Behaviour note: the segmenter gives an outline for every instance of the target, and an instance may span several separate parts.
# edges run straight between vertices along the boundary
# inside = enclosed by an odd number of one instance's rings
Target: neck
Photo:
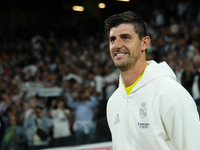
[[[145,68],[147,65],[146,61],[142,63],[141,62],[137,62],[135,66],[132,68],[128,70],[124,71],[121,71],[120,69],[120,73],[125,87],[128,87],[132,85],[139,77],[143,72]]]

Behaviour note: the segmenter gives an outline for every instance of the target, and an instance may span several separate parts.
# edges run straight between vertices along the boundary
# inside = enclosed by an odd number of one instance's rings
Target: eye
[[[120,39],[124,39],[122,40],[126,41],[131,39],[131,35],[129,34],[123,34],[119,36],[122,38]]]
[[[123,38],[125,39],[123,40],[129,40],[131,38],[127,36]]]
[[[110,42],[112,42],[117,38],[114,37],[110,37]]]

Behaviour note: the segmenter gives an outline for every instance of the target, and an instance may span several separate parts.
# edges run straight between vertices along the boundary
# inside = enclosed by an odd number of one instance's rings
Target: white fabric
[[[27,65],[29,66],[25,66],[23,69],[23,73],[27,73],[25,72],[30,69],[31,70],[31,74],[34,75],[35,75],[36,72],[38,68],[36,67],[38,66],[32,65]]]
[[[32,112],[33,112],[33,108],[30,108],[26,110],[25,113],[25,119],[29,118]],[[35,118],[36,118],[35,112],[34,114],[31,115]]]
[[[65,76],[63,76],[63,80],[68,80],[72,79],[76,80],[79,84],[82,84],[83,83],[83,79],[78,75],[73,73],[71,73]]]
[[[120,83],[119,87],[111,97],[108,102],[107,107],[107,116],[108,122],[112,135],[113,149],[116,150],[200,150],[200,126],[198,113],[194,101],[188,92],[176,81],[176,77],[172,70],[165,62],[158,64],[154,61],[148,61],[149,66],[146,69],[142,77],[132,90],[129,96],[127,96],[120,76]]]
[[[115,72],[112,73],[108,75],[104,76],[104,84],[108,84],[110,85],[106,86],[105,93],[106,91],[106,100],[110,99],[109,98],[116,89],[117,88],[114,82],[116,82],[118,79],[118,74]]]
[[[38,136],[36,132],[37,128],[36,128],[34,133],[33,136],[33,145],[35,146],[48,145],[48,142],[46,141],[42,141],[40,137]],[[40,122],[41,119],[37,118],[37,122]],[[39,125],[39,124],[38,123],[38,125]],[[40,129],[40,126],[39,127]]]
[[[94,79],[96,83],[96,85],[95,90],[100,93],[102,93],[103,89],[104,83],[103,77],[99,75],[97,75],[97,77],[96,75]]]
[[[104,80],[102,76],[101,75],[97,75],[97,77],[96,75],[94,79],[96,84],[95,86],[95,90],[100,94],[97,98],[99,99],[97,100],[102,100],[103,98],[103,94]]]
[[[171,24],[170,27],[171,34],[177,34],[179,32],[179,28],[178,24],[174,23],[175,24]]]
[[[181,77],[182,79],[182,75],[184,70],[182,69],[178,70],[180,71],[175,71],[177,78],[177,82],[181,84],[182,84]]]
[[[196,100],[200,98],[200,93],[199,92],[200,90],[198,85],[199,77],[200,76],[196,76],[195,75],[194,80],[192,87],[192,93],[194,100]]]
[[[61,111],[63,110],[57,109],[53,110],[52,109],[51,114],[53,122],[53,137],[56,138],[62,137],[66,137],[71,135],[70,129],[69,122],[67,118],[63,112]],[[69,114],[70,111],[67,109],[65,109],[65,112]]]

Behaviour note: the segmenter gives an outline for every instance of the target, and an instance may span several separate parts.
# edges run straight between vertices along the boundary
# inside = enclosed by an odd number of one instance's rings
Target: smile
[[[116,52],[115,57],[118,57],[126,55],[128,53],[117,53]]]

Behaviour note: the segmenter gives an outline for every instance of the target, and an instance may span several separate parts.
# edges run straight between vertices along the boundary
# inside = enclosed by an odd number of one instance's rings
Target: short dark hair
[[[38,104],[35,108],[35,109],[39,109],[43,111],[43,107],[39,105]]]
[[[147,25],[143,18],[138,14],[134,12],[130,11],[125,11],[125,12],[113,15],[109,17],[105,20],[105,31],[108,36],[111,28],[119,26],[119,25],[124,23],[131,24],[133,25],[134,29],[134,30],[138,35],[140,40],[147,35],[146,30]]]

